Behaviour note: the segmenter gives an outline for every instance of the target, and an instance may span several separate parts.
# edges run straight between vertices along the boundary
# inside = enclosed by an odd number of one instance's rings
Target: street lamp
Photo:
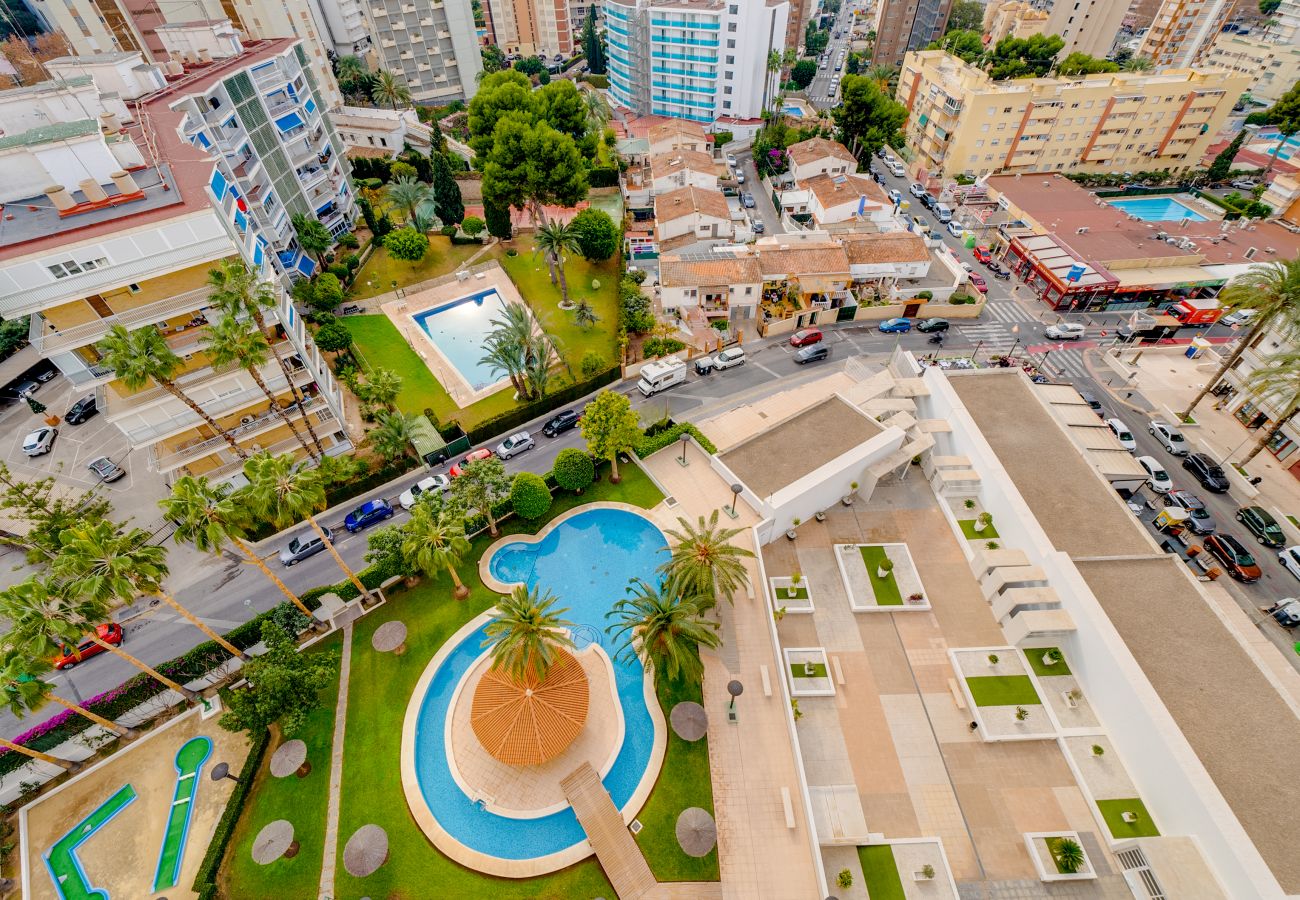
[[[1019,343],[1019,339],[1018,335],[1019,329],[1019,325],[1017,324],[1011,328],[1012,333],[1016,336],[1010,351],[1005,355],[1004,359],[1008,361],[1008,366],[1014,354],[1015,350]]]
[[[738,680],[731,680],[727,686],[727,690],[731,697],[731,701],[728,710],[728,720],[734,723],[737,719],[735,709],[735,704],[736,698],[742,694],[744,689],[742,683]]]
[[[739,495],[743,490],[743,486],[738,483],[733,483],[730,487],[733,494],[733,499],[730,511],[730,515],[733,519],[737,517],[736,506],[736,501]]]
[[[679,462],[683,467],[688,465],[686,454],[687,447],[690,443],[691,437],[688,432],[684,432],[680,435],[681,449],[681,456]]]

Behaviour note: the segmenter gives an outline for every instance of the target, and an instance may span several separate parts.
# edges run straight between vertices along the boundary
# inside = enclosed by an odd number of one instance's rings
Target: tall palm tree
[[[54,693],[54,685],[42,678],[53,669],[50,658],[58,652],[57,647],[50,647],[51,652],[33,656],[7,647],[0,656],[0,689],[4,691],[3,701],[15,718],[21,719],[29,712],[34,712],[51,701],[124,738],[130,738],[136,736],[136,731],[116,723]]]
[[[95,628],[110,616],[107,604],[84,595],[79,595],[68,585],[58,584],[51,579],[35,576],[0,592],[0,617],[10,622],[10,629],[3,639],[4,645],[30,655],[41,655],[60,645],[73,646],[88,638],[103,649],[123,659],[190,701],[198,699],[198,694],[164,675],[116,645],[102,639]]]
[[[338,80],[343,81],[351,81],[362,77],[368,73],[365,65],[359,57],[354,55],[346,55],[338,58],[335,64],[335,73]]]
[[[410,175],[399,177],[384,187],[384,195],[387,202],[393,207],[405,211],[407,224],[414,224],[418,209],[423,202],[433,200],[433,188]]]
[[[554,348],[549,339],[541,330],[527,308],[523,304],[508,303],[503,306],[500,316],[491,320],[492,329],[483,341],[486,351],[480,362],[509,376],[516,390],[523,399],[537,399],[539,387],[544,389]]]
[[[268,362],[273,354],[264,334],[260,330],[247,328],[245,322],[226,314],[218,323],[210,326],[203,342],[213,367],[240,366],[246,370],[269,401],[270,409],[289,429],[294,437],[314,462],[319,457],[312,445],[304,438],[267,384],[259,368]]]
[[[169,573],[165,548],[148,543],[149,534],[137,527],[124,532],[116,523],[101,520],[93,524],[81,524],[65,530],[60,535],[61,548],[51,567],[56,575],[65,579],[73,592],[109,606],[117,602],[129,604],[142,594],[157,597],[233,656],[246,661],[249,657],[178,602],[164,589],[162,583]]]
[[[237,256],[222,261],[208,273],[208,282],[214,289],[209,301],[225,312],[236,316],[247,315],[252,319],[269,344],[274,344],[274,334],[265,317],[265,310],[275,308],[277,304],[276,291],[269,282],[263,280]],[[301,420],[310,436],[318,457],[324,454],[324,449],[314,429],[307,408],[306,397],[295,382],[287,360],[279,354],[274,355],[289,386]]]
[[[458,601],[467,598],[471,590],[463,584],[456,567],[471,547],[465,536],[463,515],[432,499],[419,502],[412,508],[410,520],[402,527],[403,539],[402,554],[408,563],[431,577],[440,569],[446,569],[454,585],[454,596]]]
[[[540,680],[555,661],[557,649],[574,649],[573,641],[565,629],[573,627],[573,623],[561,618],[568,608],[552,609],[557,600],[550,592],[539,595],[537,589],[516,585],[511,594],[500,599],[496,606],[496,617],[486,626],[483,647],[489,648],[494,667],[520,681],[532,674]]]
[[[1233,367],[1246,348],[1257,342],[1269,327],[1276,325],[1290,334],[1300,327],[1300,257],[1291,260],[1255,265],[1234,279],[1223,289],[1218,298],[1223,306],[1233,310],[1254,309],[1256,314],[1246,335],[1237,342],[1218,370],[1180,415],[1180,419],[1187,420],[1201,400],[1217,386],[1228,370]]]
[[[228,484],[211,485],[205,477],[183,476],[173,486],[171,496],[159,501],[167,519],[174,524],[173,539],[178,543],[187,543],[206,553],[221,554],[228,541],[247,563],[256,567],[310,620],[312,614],[299,597],[267,566],[262,558],[245,542],[246,528],[252,519],[250,512],[231,491]]]
[[[387,70],[380,69],[375,75],[370,98],[377,104],[386,103],[391,105],[392,109],[396,110],[399,105],[409,106],[412,101],[412,96],[408,86],[402,78]]]
[[[557,269],[562,298],[564,302],[568,303],[567,281],[564,269],[564,254],[581,252],[577,233],[569,224],[561,222],[550,222],[539,227],[535,232],[535,250],[544,254],[550,267],[552,283],[555,284]]]
[[[390,462],[409,455],[414,451],[412,447],[414,416],[399,411],[379,413],[378,425],[368,433],[367,439],[381,457]]]
[[[1239,461],[1238,465],[1244,466],[1273,441],[1282,428],[1300,412],[1300,351],[1288,351],[1270,357],[1267,364],[1251,373],[1247,382],[1251,394],[1258,399],[1273,402],[1277,411],[1274,422],[1254,445],[1249,454]]]
[[[674,542],[669,559],[658,569],[683,592],[700,597],[706,607],[711,607],[719,594],[731,603],[736,591],[745,586],[748,578],[742,559],[754,558],[754,552],[730,542],[743,530],[738,528],[719,527],[719,511],[715,509],[708,520],[701,515],[695,525],[682,517],[677,518],[681,530],[667,530],[667,536]]]
[[[538,399],[544,397],[552,372],[551,367],[556,351],[550,335],[538,330],[526,345],[526,356],[527,362],[525,373],[533,398]]]
[[[898,73],[897,69],[893,66],[880,64],[872,66],[864,75],[875,82],[882,93],[891,94],[890,86],[894,78],[896,78]]]
[[[247,459],[247,453],[238,445],[233,436],[197,403],[180,389],[173,379],[183,366],[183,361],[171,349],[157,328],[149,324],[130,333],[122,325],[114,325],[96,346],[101,356],[102,364],[113,369],[129,391],[136,392],[152,381],[168,393],[180,400],[205,422],[212,430],[221,436],[240,459]]]
[[[371,595],[344,560],[313,514],[326,505],[325,482],[320,471],[295,460],[291,454],[272,455],[263,452],[245,462],[244,472],[249,484],[235,492],[240,502],[246,502],[253,513],[267,518],[278,528],[286,528],[305,519],[321,539],[339,567],[364,598]]]
[[[485,351],[479,361],[481,365],[489,366],[494,374],[504,374],[508,376],[516,393],[523,399],[528,399],[528,391],[525,373],[527,369],[526,349],[524,344],[492,331],[483,341]]]
[[[594,132],[602,131],[611,119],[612,112],[606,99],[600,91],[593,89],[584,92],[584,101],[589,129]]]
[[[606,629],[612,638],[628,637],[627,649],[641,657],[647,672],[656,670],[674,681],[682,677],[697,683],[703,676],[703,666],[699,656],[699,646],[715,648],[722,644],[717,623],[704,619],[703,612],[712,602],[698,596],[683,595],[678,589],[679,583],[671,581],[661,589],[640,579],[632,579],[627,588],[628,596],[618,600],[605,617],[617,621]]]
[[[328,229],[314,215],[294,214],[291,219],[296,239],[302,249],[316,257],[321,269],[325,268],[328,262],[326,254],[334,244],[334,240]]]
[[[580,298],[574,311],[575,315],[575,323],[581,327],[586,329],[595,324],[599,319],[593,308],[586,298]]]

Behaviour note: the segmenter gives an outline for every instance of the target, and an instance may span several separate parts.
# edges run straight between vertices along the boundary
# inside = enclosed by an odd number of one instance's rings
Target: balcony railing
[[[244,461],[236,460],[219,467],[202,473],[208,480],[215,482],[239,473],[243,469]],[[293,436],[261,449],[273,455],[300,449],[301,445]],[[328,434],[331,426],[338,431],[338,424],[332,413],[325,415],[321,414],[314,424],[318,435]],[[327,455],[333,455],[351,448],[350,444],[345,442],[343,448],[327,447]]]
[[[161,386],[126,395],[111,390],[107,392],[107,413],[109,417],[140,407],[172,395]],[[253,396],[265,396],[255,387],[204,406],[205,411],[214,416],[235,410],[252,402]],[[290,361],[290,371],[297,385],[313,380],[311,373],[300,361],[296,364],[289,358],[297,359],[297,351],[293,344],[287,340],[274,345],[273,349],[278,356]],[[216,374],[227,374],[238,369],[234,365],[218,371],[206,366],[179,376],[174,382],[182,390],[212,378]],[[269,360],[260,370],[263,379],[273,393],[288,387],[278,364]],[[171,433],[198,424],[198,416],[193,416],[195,420],[172,427],[169,423],[162,426],[160,434]]]
[[[194,440],[178,446],[170,452],[157,456],[155,464],[158,471],[165,472],[184,464],[203,457],[228,446],[224,437],[218,436]],[[268,410],[225,430],[242,445],[250,438],[284,422],[278,414]],[[307,399],[305,408],[312,420],[314,429],[325,420],[333,420],[334,416],[323,397]],[[301,424],[301,416],[297,403],[284,408],[285,416],[306,436],[305,429]],[[323,417],[319,414],[323,410],[327,413]]]
[[[197,311],[207,306],[213,289],[205,286],[88,323],[54,331],[48,325],[48,321],[39,314],[32,314],[29,329],[29,342],[44,356],[94,343],[107,334],[112,326],[121,325],[129,330],[143,325],[156,323],[181,313]]]

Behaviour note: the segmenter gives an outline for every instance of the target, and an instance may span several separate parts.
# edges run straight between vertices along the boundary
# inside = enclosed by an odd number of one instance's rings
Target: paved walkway
[[[656,886],[654,875],[595,770],[585,761],[561,781],[561,786],[617,895],[622,900],[637,900],[650,894]]]
[[[350,623],[343,628],[343,647],[341,656],[339,689],[331,751],[331,766],[326,828],[324,842],[324,852],[319,889],[320,900],[331,900],[334,896],[334,879],[337,866],[341,784],[343,773],[343,757],[352,647],[353,628]]]

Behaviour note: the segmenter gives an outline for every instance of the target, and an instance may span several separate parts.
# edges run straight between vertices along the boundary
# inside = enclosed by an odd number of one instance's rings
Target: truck
[[[1166,308],[1165,312],[1176,319],[1185,326],[1207,327],[1218,321],[1223,313],[1223,309],[1216,298],[1186,298]]]
[[[647,397],[686,381],[689,367],[683,361],[674,357],[668,357],[661,360],[652,361],[643,367],[637,386],[641,393]]]
[[[1125,344],[1152,343],[1174,336],[1183,324],[1173,316],[1161,314],[1153,315],[1136,310],[1127,323],[1120,325],[1116,331],[1117,340]]]

